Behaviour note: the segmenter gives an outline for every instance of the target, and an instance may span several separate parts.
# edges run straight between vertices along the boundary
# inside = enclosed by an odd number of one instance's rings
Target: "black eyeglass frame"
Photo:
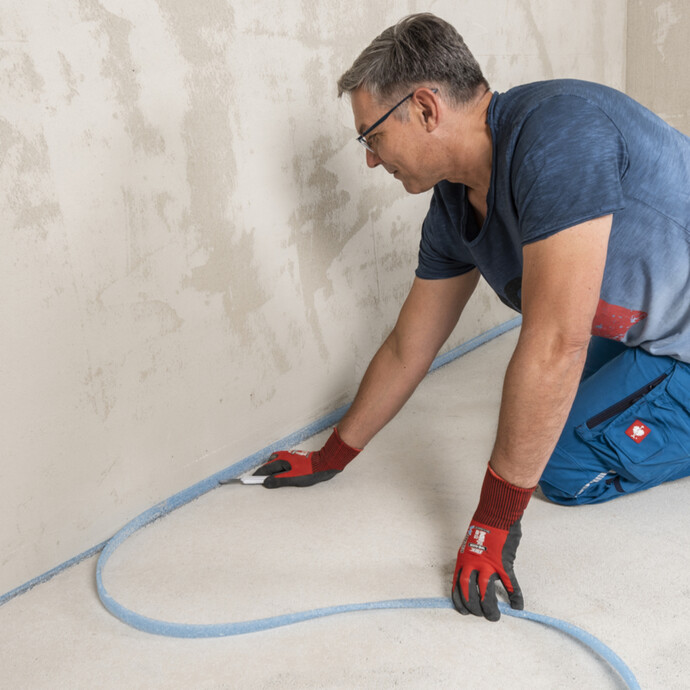
[[[402,104],[413,96],[415,92],[413,91],[402,99],[380,118],[360,135],[357,137],[357,141],[371,153],[375,154],[374,150],[366,140],[367,135],[371,133],[374,129],[380,125]],[[438,93],[438,89],[435,88],[431,89],[433,93]]]

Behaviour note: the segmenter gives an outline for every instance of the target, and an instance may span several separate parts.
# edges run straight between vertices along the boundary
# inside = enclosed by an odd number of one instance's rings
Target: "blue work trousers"
[[[541,488],[546,497],[556,503],[570,505],[601,502],[690,475],[690,364],[667,357],[654,356],[639,348],[628,348],[616,342],[594,337],[591,344],[581,383],[563,432],[539,482]]]

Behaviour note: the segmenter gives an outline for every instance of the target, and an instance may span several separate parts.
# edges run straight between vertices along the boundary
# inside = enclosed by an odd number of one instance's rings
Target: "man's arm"
[[[478,282],[479,274],[476,269],[468,273],[451,279],[430,280],[416,279],[402,308],[396,325],[370,363],[351,407],[338,425],[338,433],[348,445],[362,449],[379,430],[397,414],[426,374],[440,348],[450,335]]]
[[[522,289],[523,322],[519,339],[505,377],[496,441],[489,465],[504,480],[519,487],[532,487],[537,483],[555,447],[568,415],[580,381],[591,333],[591,326],[597,308],[606,259],[612,219],[609,215],[579,225],[525,247]]]
[[[597,308],[606,259],[612,216],[606,216],[578,225],[524,248],[522,289],[523,323],[518,343],[506,373],[496,441],[485,477],[478,505],[458,554],[453,580],[452,599],[460,614],[471,613],[494,621],[500,618],[494,582],[498,579],[503,583],[513,608],[523,609],[522,593],[512,568],[521,536],[521,516],[558,440],[576,393],[585,361],[593,319]]]
[[[329,479],[344,469],[377,432],[399,411],[427,372],[436,354],[455,326],[478,281],[478,271],[474,270],[464,275],[443,280],[423,280],[416,277],[393,330],[372,360],[361,383],[354,401],[348,412],[320,450],[310,453],[282,451],[273,454],[254,474],[266,476],[263,485],[267,488],[277,488],[283,486],[309,486]]]

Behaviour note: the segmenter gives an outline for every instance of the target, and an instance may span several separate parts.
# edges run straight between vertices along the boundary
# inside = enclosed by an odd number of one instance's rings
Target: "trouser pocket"
[[[682,465],[687,465],[690,473],[690,366],[677,361],[670,370],[649,381],[645,386],[588,418],[585,423],[576,427],[575,432],[606,465],[623,479],[638,485],[634,490],[659,484],[682,473]]]

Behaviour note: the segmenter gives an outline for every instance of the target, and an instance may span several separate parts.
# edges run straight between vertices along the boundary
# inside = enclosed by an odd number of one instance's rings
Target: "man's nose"
[[[369,168],[374,168],[381,164],[382,162],[378,155],[367,149],[366,152],[366,162]]]

